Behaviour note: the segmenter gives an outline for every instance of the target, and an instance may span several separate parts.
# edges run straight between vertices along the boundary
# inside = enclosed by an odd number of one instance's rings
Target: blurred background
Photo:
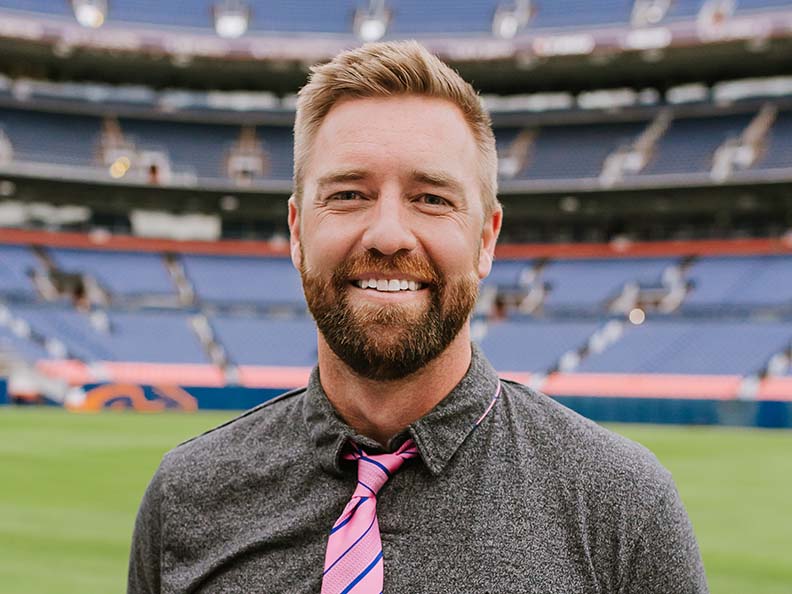
[[[0,0],[0,591],[5,592],[123,592],[128,541],[137,504],[161,454],[178,442],[290,388],[303,385],[316,358],[315,331],[287,252],[286,201],[291,192],[293,104],[310,66],[367,41],[416,38],[454,67],[479,90],[494,120],[505,220],[493,273],[483,284],[473,323],[474,336],[502,375],[530,385],[595,420],[648,445],[673,472],[699,535],[713,592],[792,593],[792,521],[788,498],[792,483],[792,169],[792,2],[773,0],[330,0]],[[74,415],[107,409],[130,411],[126,414]]]

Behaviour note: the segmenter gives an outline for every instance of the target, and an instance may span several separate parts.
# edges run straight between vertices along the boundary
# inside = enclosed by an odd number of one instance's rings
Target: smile
[[[425,284],[411,280],[399,279],[376,279],[372,278],[365,280],[356,280],[351,282],[357,287],[363,289],[369,289],[382,292],[417,291],[423,289]]]

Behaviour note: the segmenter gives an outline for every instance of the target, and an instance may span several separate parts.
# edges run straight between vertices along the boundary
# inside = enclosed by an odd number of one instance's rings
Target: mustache
[[[335,286],[343,286],[351,279],[366,273],[375,273],[395,277],[402,275],[409,275],[431,285],[438,286],[443,282],[441,275],[428,259],[416,254],[406,253],[399,253],[389,256],[384,256],[369,252],[364,252],[346,259],[334,272],[333,279]]]

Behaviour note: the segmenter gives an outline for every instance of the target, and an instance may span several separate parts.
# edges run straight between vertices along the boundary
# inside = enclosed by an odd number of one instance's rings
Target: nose
[[[378,198],[376,205],[370,211],[370,218],[362,238],[363,247],[367,250],[374,251],[386,256],[391,256],[401,251],[413,251],[417,246],[417,241],[409,224],[409,214],[406,206],[399,195],[383,195]]]

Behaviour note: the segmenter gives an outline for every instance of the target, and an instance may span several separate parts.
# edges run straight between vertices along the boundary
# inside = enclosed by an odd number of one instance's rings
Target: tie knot
[[[354,452],[348,457],[358,461],[358,484],[353,496],[366,497],[375,497],[382,487],[401,466],[405,461],[419,455],[414,443],[410,438],[396,452],[376,455],[370,455],[353,443]]]

